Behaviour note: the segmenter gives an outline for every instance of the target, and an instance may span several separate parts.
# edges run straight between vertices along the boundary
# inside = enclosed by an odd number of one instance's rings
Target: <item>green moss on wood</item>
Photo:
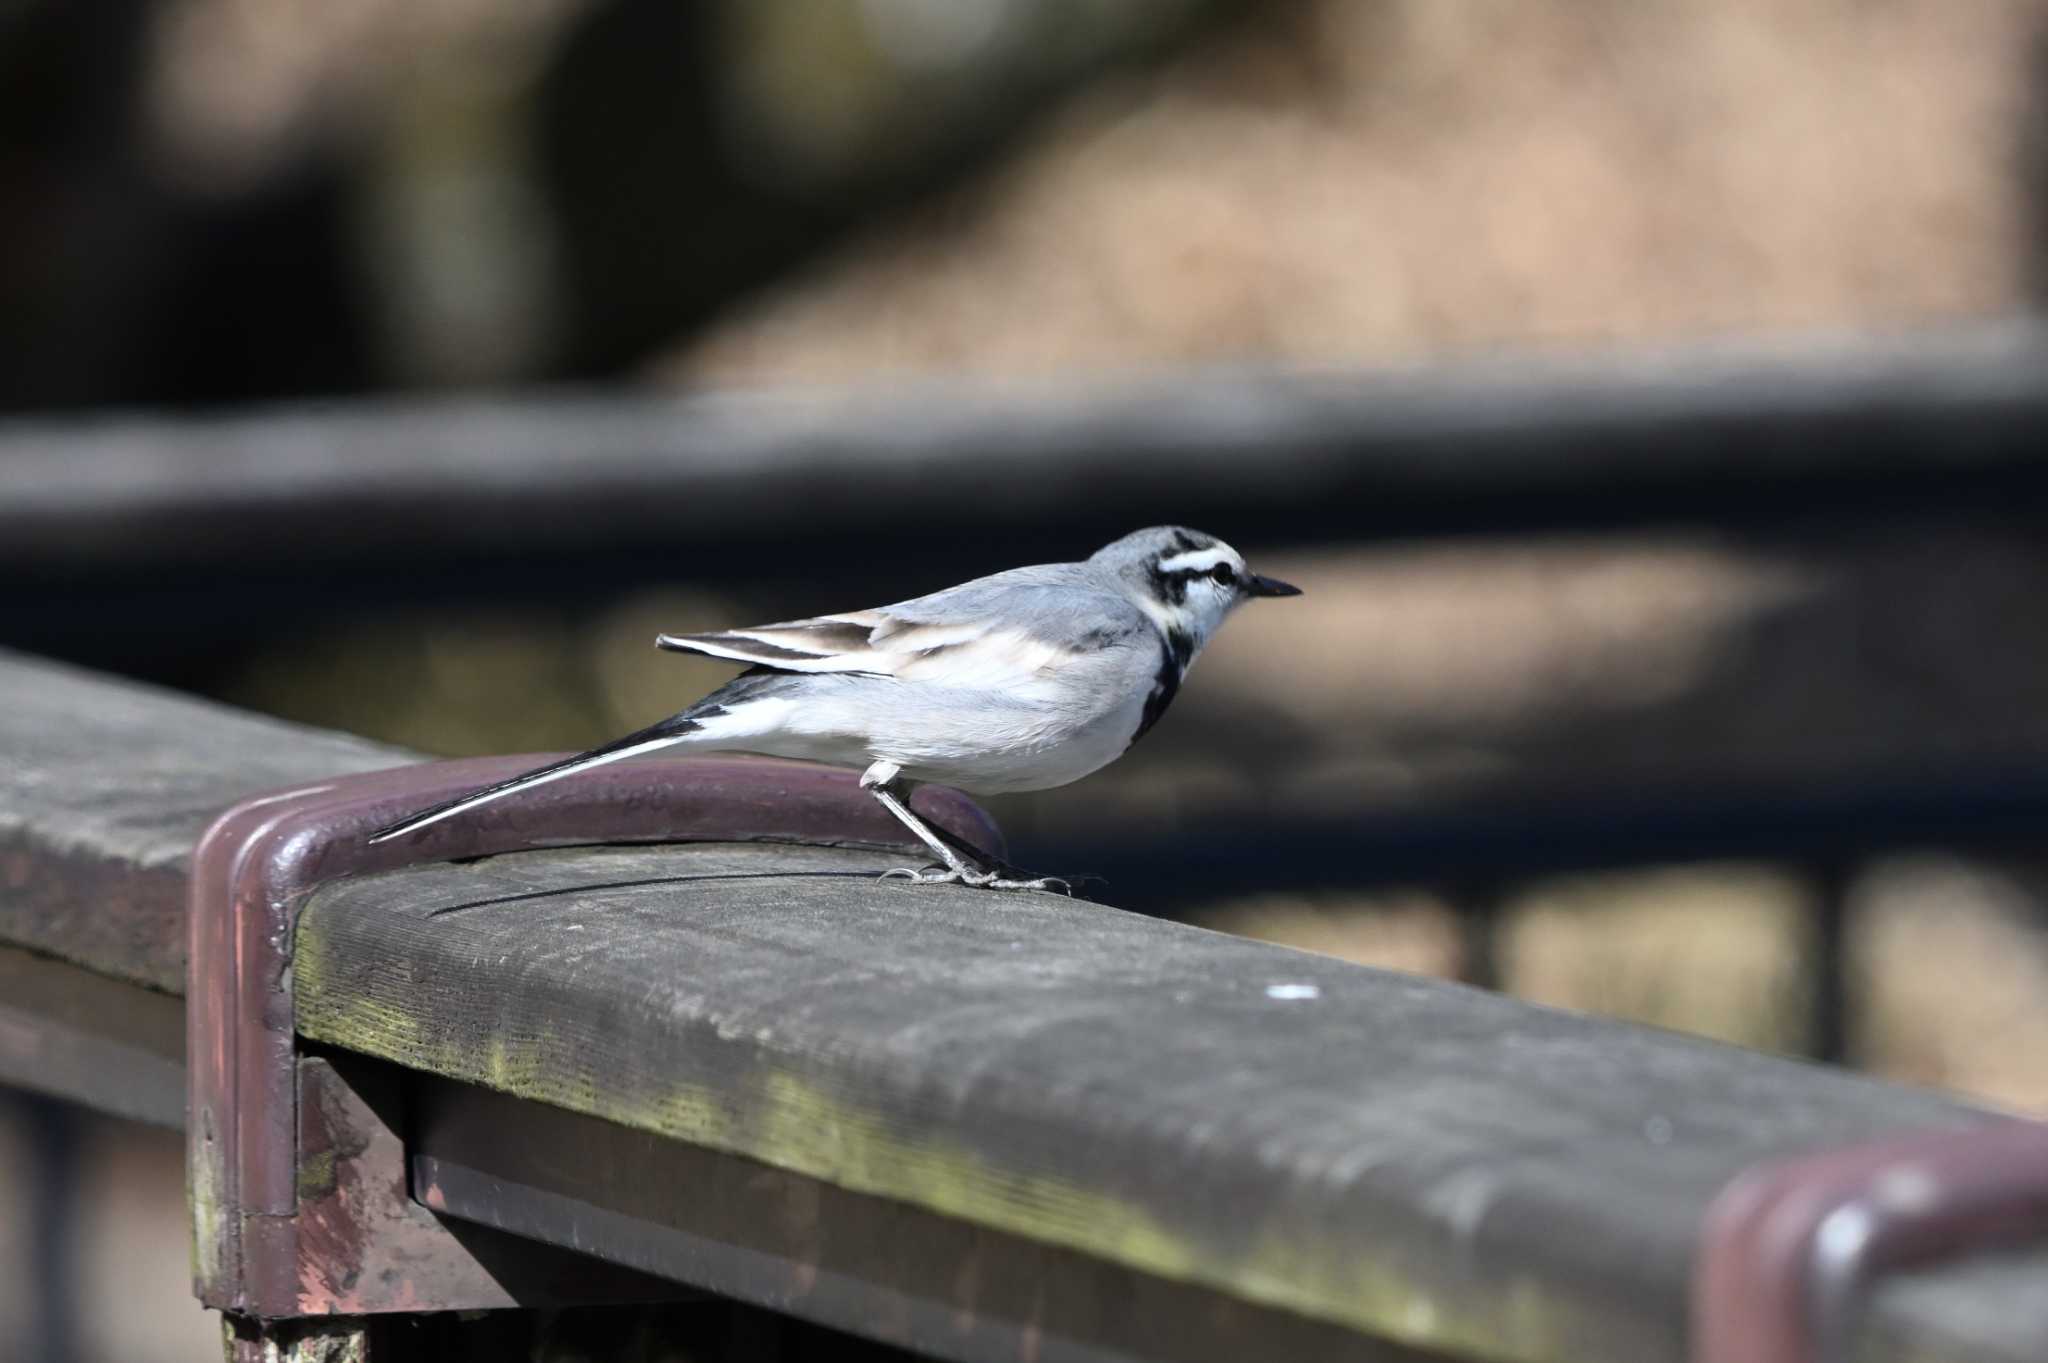
[[[224,1268],[220,1258],[225,1245],[219,1194],[219,1162],[212,1132],[206,1130],[187,1158],[187,1203],[189,1214],[191,1273],[201,1295],[207,1295],[222,1280]],[[195,1113],[194,1120],[204,1122],[207,1114]]]
[[[624,1092],[564,1065],[556,1038],[494,1034],[477,1045],[436,1031],[397,1000],[321,987],[330,978],[317,933],[302,937],[297,962],[300,1030],[308,1036],[427,1071],[761,1162],[857,1192],[891,1198],[1030,1239],[1077,1250],[1170,1280],[1187,1281],[1414,1345],[1521,1363],[1562,1363],[1591,1326],[1582,1308],[1529,1281],[1455,1301],[1441,1286],[1420,1281],[1393,1259],[1289,1237],[1225,1249],[1189,1237],[1128,1201],[1051,1174],[1003,1168],[940,1137],[911,1132],[796,1075],[774,1069],[758,1070],[744,1093],[678,1083],[652,1094]]]
[[[335,1152],[330,1150],[312,1154],[301,1154],[296,1174],[296,1196],[301,1202],[316,1201],[332,1193],[335,1189],[337,1168]]]

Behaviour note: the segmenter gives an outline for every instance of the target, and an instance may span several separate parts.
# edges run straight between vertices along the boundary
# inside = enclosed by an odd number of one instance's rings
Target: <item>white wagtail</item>
[[[916,782],[939,782],[979,795],[1049,789],[1081,779],[1118,757],[1157,722],[1177,693],[1190,664],[1231,610],[1249,598],[1298,595],[1298,587],[1249,572],[1240,553],[1210,535],[1179,527],[1156,527],[1128,534],[1081,562],[1017,568],[882,608],[716,633],[658,636],[659,647],[752,664],[743,674],[668,719],[603,746],[420,812],[375,833],[370,842],[392,839],[520,791],[591,767],[670,749],[740,750],[865,769],[859,783],[924,843],[946,868],[889,871],[921,883],[957,882],[1003,889],[1067,888],[1057,877],[1028,878],[945,836],[911,811],[907,800]]]

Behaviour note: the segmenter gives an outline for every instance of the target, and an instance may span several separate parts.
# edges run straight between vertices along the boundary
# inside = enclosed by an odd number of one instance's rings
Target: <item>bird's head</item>
[[[1231,610],[1250,598],[1300,595],[1299,587],[1251,572],[1239,552],[1213,536],[1187,528],[1167,526],[1142,529],[1111,543],[1092,556],[1090,561],[1115,573],[1128,595],[1170,636],[1177,633],[1190,638],[1197,649],[1207,641]]]

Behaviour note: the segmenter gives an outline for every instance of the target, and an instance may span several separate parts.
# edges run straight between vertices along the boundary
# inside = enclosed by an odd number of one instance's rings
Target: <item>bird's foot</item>
[[[998,870],[973,871],[942,867],[935,864],[920,869],[896,868],[883,872],[881,879],[902,878],[918,884],[946,884],[959,883],[981,888],[1004,890],[1056,891],[1072,897],[1073,891],[1070,881],[1060,877],[1033,877],[1006,866]]]
[[[987,883],[993,888],[1017,889],[1056,890],[1073,898],[1076,887],[1092,883],[1106,885],[1106,878],[1092,873],[1076,873],[1065,876],[1040,876],[1001,860],[991,859],[988,865],[998,879]]]
[[[985,882],[986,887],[995,889],[1053,891],[1073,897],[1073,888],[1069,881],[1063,877],[1049,876],[1020,879],[997,876]]]
[[[893,868],[882,873],[879,879],[901,878],[920,884],[976,883],[970,879],[970,873],[944,868],[934,864],[921,869],[903,867]]]

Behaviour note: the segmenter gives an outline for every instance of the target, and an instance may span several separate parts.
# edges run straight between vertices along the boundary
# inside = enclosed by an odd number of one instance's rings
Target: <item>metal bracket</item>
[[[1694,1273],[1691,1314],[1693,1363],[1834,1363],[1845,1358],[1855,1307],[1878,1274],[2048,1234],[2048,1123],[2001,1119],[1976,1127],[1930,1131],[1758,1166],[1735,1177],[1709,1207]]]
[[[771,841],[902,846],[904,829],[859,788],[853,772],[770,759],[711,758],[620,764],[540,787],[393,842],[367,845],[367,833],[410,812],[542,764],[547,754],[448,761],[368,773],[249,800],[219,816],[198,843],[190,881],[188,981],[188,1167],[197,1296],[209,1307],[265,1318],[493,1308],[536,1301],[503,1281],[466,1240],[404,1198],[403,1150],[372,1102],[330,1063],[302,1059],[293,1031],[292,940],[297,909],[316,887],[336,878],[423,863],[540,848],[611,842]],[[987,815],[958,792],[926,786],[918,791],[918,811],[972,845],[1002,856],[1002,838]],[[612,1287],[568,1289],[583,1301]],[[337,1150],[359,1163],[337,1172]]]

